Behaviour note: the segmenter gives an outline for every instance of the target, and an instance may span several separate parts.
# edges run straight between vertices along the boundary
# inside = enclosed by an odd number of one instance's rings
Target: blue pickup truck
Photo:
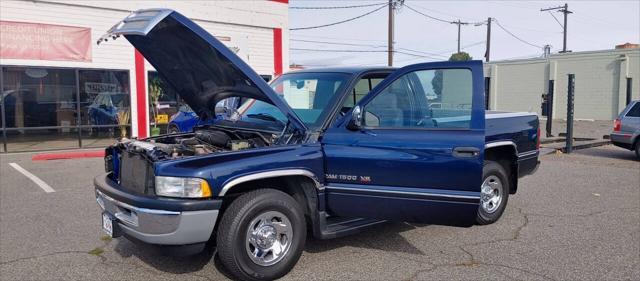
[[[192,133],[169,134],[145,139],[124,139],[106,149],[105,172],[94,179],[96,199],[102,210],[102,227],[107,233],[184,254],[201,252],[208,245],[215,245],[222,264],[234,278],[246,280],[268,280],[282,277],[293,268],[302,253],[307,235],[325,239],[356,233],[364,228],[387,221],[403,221],[466,227],[494,223],[504,213],[509,196],[517,192],[519,178],[534,173],[539,163],[539,122],[536,114],[485,111],[482,62],[478,61],[422,63],[397,69],[363,67],[307,70],[288,73],[268,84],[235,54],[191,20],[174,11],[162,9],[136,11],[114,27],[101,40],[123,36],[145,57],[174,89],[203,120],[216,117],[215,105],[226,98],[241,97],[247,101],[208,125],[196,127]]]

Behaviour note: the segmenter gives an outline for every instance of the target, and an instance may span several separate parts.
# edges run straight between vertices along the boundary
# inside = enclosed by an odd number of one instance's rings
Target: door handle
[[[453,149],[453,156],[459,158],[473,158],[478,157],[480,153],[480,149],[479,149],[475,147],[457,147]]]

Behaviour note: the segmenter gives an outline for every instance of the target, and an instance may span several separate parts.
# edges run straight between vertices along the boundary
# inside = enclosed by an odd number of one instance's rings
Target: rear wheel
[[[301,207],[292,197],[285,193],[274,189],[259,189],[242,195],[235,200],[224,213],[217,234],[217,241],[218,253],[220,260],[225,267],[235,278],[243,280],[272,280],[282,277],[292,269],[300,257],[306,237],[306,225],[303,211]]]
[[[508,175],[504,167],[497,162],[488,160],[486,160],[483,169],[483,182],[481,188],[481,197],[480,204],[476,220],[477,224],[484,225],[494,223],[500,218],[507,204],[509,193],[509,186]]]
[[[635,151],[636,157],[637,157],[639,161],[640,159],[640,140],[636,140],[635,147]]]

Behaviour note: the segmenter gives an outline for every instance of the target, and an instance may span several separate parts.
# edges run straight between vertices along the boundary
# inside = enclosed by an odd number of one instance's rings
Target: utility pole
[[[564,14],[564,24],[562,25],[563,31],[563,50],[560,52],[563,53],[568,52],[567,47],[567,27],[568,21],[567,23],[568,14],[570,14],[574,12],[568,10],[568,4],[566,3],[562,6],[555,7],[543,9],[540,10],[541,12],[548,11],[556,10]],[[555,20],[555,15],[554,18]]]
[[[460,51],[461,39],[460,41],[461,35],[461,25],[466,25],[470,23],[466,22],[460,22],[462,21],[458,19],[458,21],[451,22],[451,24],[456,24],[458,28],[457,47],[457,53],[460,53],[461,49]]]
[[[488,62],[489,62],[490,58],[490,52],[491,34],[491,25],[492,19],[490,16],[487,20],[487,33],[486,44],[485,61]]]
[[[393,35],[394,29],[394,14],[393,16],[394,10],[394,0],[389,0],[388,9],[388,66],[392,66],[393,64],[393,41],[394,33]]]

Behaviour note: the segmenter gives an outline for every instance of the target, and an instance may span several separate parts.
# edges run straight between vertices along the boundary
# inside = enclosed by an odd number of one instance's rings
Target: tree
[[[434,92],[439,98],[441,95],[443,83],[443,75],[442,71],[437,70],[434,74],[434,76],[431,81]],[[455,53],[450,56],[449,61],[465,61],[472,60],[472,58],[468,53],[464,52],[458,52],[460,53]]]
[[[472,58],[468,53],[464,52],[458,52],[460,53],[455,53],[450,56],[449,61],[465,61],[472,60]]]

